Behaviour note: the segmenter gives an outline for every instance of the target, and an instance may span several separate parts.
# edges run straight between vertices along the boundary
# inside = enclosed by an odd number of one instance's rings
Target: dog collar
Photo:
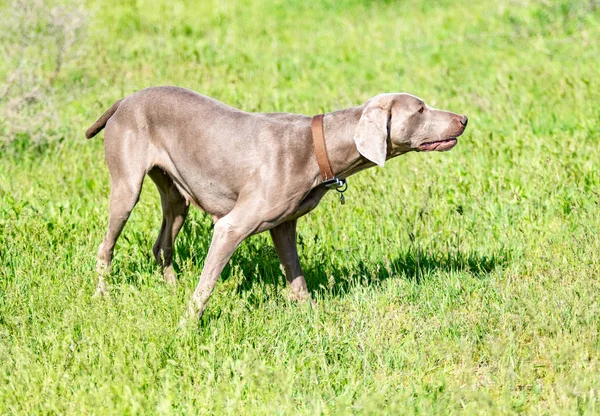
[[[318,114],[313,117],[311,125],[312,132],[313,146],[317,161],[320,171],[322,183],[326,188],[334,189],[340,193],[340,200],[341,204],[345,204],[345,199],[343,195],[347,188],[347,183],[346,179],[340,179],[334,175],[328,155],[324,134],[323,122],[324,114]]]

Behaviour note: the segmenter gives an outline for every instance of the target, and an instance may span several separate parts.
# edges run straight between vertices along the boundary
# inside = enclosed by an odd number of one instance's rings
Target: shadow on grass
[[[315,255],[310,256],[303,252],[307,251],[300,246],[300,258],[310,292],[314,294],[326,292],[330,295],[340,295],[359,285],[372,285],[390,278],[406,279],[420,284],[439,272],[466,272],[478,278],[484,278],[497,268],[504,268],[509,264],[510,254],[504,249],[492,254],[473,250],[464,252],[454,249],[450,251],[441,251],[430,248],[424,250],[416,246],[412,246],[390,257],[372,260],[364,259],[354,252],[326,248]],[[236,251],[221,275],[223,282],[230,277],[236,268],[245,276],[237,290],[239,292],[251,290],[255,284],[268,285],[285,285],[285,279],[277,256],[269,238],[263,238],[255,236],[245,241]],[[197,225],[177,244],[175,263],[190,260],[195,267],[202,268],[212,234],[211,225],[205,223],[198,229]]]
[[[483,254],[476,252],[464,253],[460,252],[446,253],[409,249],[398,254],[392,258],[384,258],[374,261],[349,259],[347,263],[340,265],[327,259],[323,261],[317,261],[307,258],[301,259],[309,291],[314,294],[323,293],[335,296],[339,296],[350,291],[353,287],[375,285],[389,278],[396,278],[405,279],[420,284],[432,277],[438,272],[449,273],[466,272],[478,278],[484,279],[494,270],[499,267],[504,268],[508,263],[508,254],[503,252],[493,255]],[[267,259],[257,252],[257,256],[245,256],[232,260],[231,266],[237,265],[243,272],[246,278],[240,286],[239,291],[249,290],[260,276],[261,280],[267,279],[266,283],[285,284],[284,276],[280,269],[279,262],[275,254]],[[256,259],[260,259],[261,264],[257,265]]]

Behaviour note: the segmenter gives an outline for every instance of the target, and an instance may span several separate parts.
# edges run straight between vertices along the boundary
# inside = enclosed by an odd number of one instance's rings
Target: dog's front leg
[[[292,296],[298,300],[305,300],[310,299],[310,295],[308,291],[306,283],[300,263],[297,250],[296,239],[296,228],[297,220],[293,219],[282,223],[270,230],[271,235],[277,254],[284,269],[286,278],[291,288]]]
[[[268,227],[268,221],[264,221],[272,212],[265,212],[264,207],[259,207],[255,204],[238,204],[230,213],[221,218],[215,223],[212,240],[198,284],[184,316],[180,323],[181,327],[190,319],[201,318],[216,283],[223,269],[240,243],[247,237]]]
[[[242,240],[250,234],[247,230],[237,225],[227,216],[216,222],[211,243],[199,281],[187,310],[179,325],[183,326],[190,319],[200,319],[207,305],[209,298],[220,275],[223,269]]]

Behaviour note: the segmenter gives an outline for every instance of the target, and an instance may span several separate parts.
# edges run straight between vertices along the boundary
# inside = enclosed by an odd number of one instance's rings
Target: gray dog
[[[211,243],[200,278],[185,316],[201,317],[218,278],[237,246],[248,236],[269,230],[294,298],[310,299],[298,256],[296,244],[296,219],[314,209],[328,190],[343,185],[346,177],[375,165],[383,166],[386,160],[411,151],[440,151],[452,149],[467,125],[467,117],[429,107],[420,99],[408,94],[380,94],[359,106],[312,117],[286,113],[247,113],[192,91],[175,87],[153,87],[135,93],[117,102],[86,131],[86,138],[92,138],[105,127],[105,155],[111,179],[111,187],[108,229],[98,253],[98,294],[106,293],[105,275],[109,270],[115,244],[139,196],[146,173],[155,183],[161,195],[163,215],[161,230],[153,248],[154,255],[164,271],[167,282],[176,281],[172,263],[174,242],[185,220],[190,202],[212,215],[215,224]]]

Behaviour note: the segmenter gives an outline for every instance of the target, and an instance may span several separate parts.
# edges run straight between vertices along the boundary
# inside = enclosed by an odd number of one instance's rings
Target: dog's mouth
[[[420,151],[446,151],[451,149],[456,145],[458,141],[456,137],[453,137],[448,139],[444,140],[435,141],[422,144],[416,148]]]

